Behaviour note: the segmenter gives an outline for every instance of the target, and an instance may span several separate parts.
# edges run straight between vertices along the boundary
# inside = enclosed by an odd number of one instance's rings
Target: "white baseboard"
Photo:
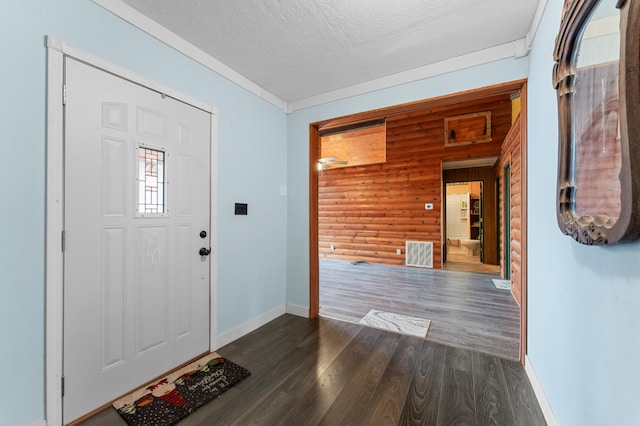
[[[22,426],[47,426],[47,423],[45,419],[38,419],[40,420],[36,420],[30,423],[28,423]]]
[[[286,313],[286,305],[281,305],[252,319],[232,329],[218,335],[216,340],[214,350],[224,346],[264,325],[282,315]]]
[[[307,306],[303,306],[292,304],[286,304],[286,313],[298,316],[305,318],[309,318],[309,307]]]
[[[548,426],[558,426],[558,424],[550,404],[539,381],[538,380],[532,365],[528,356],[525,356],[525,371],[529,379]]]

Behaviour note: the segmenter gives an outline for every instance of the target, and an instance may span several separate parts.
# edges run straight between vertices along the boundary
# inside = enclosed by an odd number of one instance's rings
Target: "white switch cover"
[[[401,254],[401,249],[397,249],[396,252],[397,255],[401,255],[402,253]]]
[[[425,205],[425,209],[428,210],[433,210],[433,205],[432,203],[428,203],[426,204]]]

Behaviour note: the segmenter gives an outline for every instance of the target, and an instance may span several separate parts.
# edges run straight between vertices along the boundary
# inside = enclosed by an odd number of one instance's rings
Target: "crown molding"
[[[302,99],[290,102],[286,102],[213,57],[144,15],[121,0],[91,0],[96,4],[176,50],[225,78],[275,106],[287,113],[347,98],[420,80],[508,58],[520,58],[528,55],[547,4],[549,0],[539,0],[535,15],[529,30],[524,38],[417,68]]]
[[[509,58],[518,57],[518,53],[522,50],[524,39],[514,41],[496,46],[410,70],[387,76],[304,99],[289,103],[288,113],[334,101],[416,81],[464,69],[483,64]]]
[[[288,108],[287,103],[213,57],[159,24],[120,0],[91,0],[96,4],[118,17],[143,31],[165,44],[250,92],[286,112]]]
[[[545,10],[549,0],[539,0],[537,8],[530,28],[525,38],[526,54],[528,55],[531,49],[534,40]]]
[[[545,10],[549,0],[539,0],[535,14],[528,32],[524,38],[505,44],[464,55],[418,68],[362,83],[330,92],[288,103],[287,113],[358,95],[444,74],[499,60],[513,57],[518,58],[524,57],[529,54]]]

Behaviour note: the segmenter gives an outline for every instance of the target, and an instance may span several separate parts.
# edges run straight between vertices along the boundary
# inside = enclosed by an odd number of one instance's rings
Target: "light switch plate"
[[[235,215],[248,215],[248,205],[245,203],[235,203]]]

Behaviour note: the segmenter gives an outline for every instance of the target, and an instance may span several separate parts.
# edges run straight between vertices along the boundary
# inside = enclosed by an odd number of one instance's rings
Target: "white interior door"
[[[65,108],[65,133],[64,364],[65,391],[63,405],[65,423],[76,419],[182,363],[207,351],[209,347],[210,301],[209,257],[198,252],[202,248],[210,248],[210,166],[211,114],[83,63],[67,58],[65,62],[66,103]]]

